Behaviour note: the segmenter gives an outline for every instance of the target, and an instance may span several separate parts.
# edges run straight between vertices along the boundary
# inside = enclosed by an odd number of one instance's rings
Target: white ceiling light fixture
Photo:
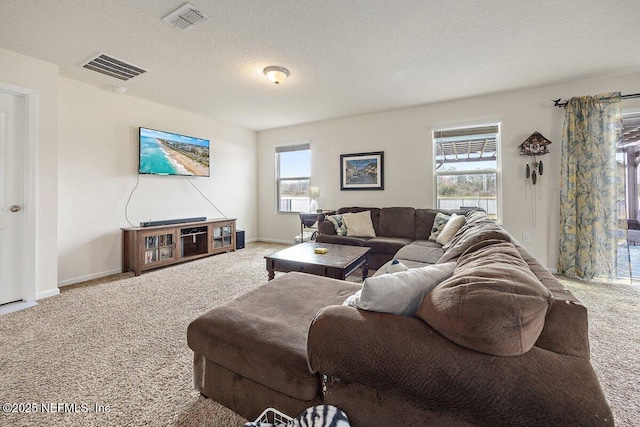
[[[267,77],[271,81],[276,84],[282,83],[289,75],[289,70],[283,67],[277,66],[269,66],[264,69],[263,72]]]
[[[210,19],[207,15],[202,12],[189,3],[185,3],[185,4],[162,19],[164,21],[185,32],[191,30],[197,25],[204,23]]]
[[[120,94],[124,94],[126,93],[128,89],[126,87],[120,86],[113,86],[113,91]]]

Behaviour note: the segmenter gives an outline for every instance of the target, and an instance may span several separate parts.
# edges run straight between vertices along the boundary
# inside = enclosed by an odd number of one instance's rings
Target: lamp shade
[[[318,187],[313,186],[309,187],[309,194],[310,198],[314,199],[319,197],[320,193],[319,187]]]
[[[278,84],[282,83],[289,75],[289,70],[283,67],[277,66],[269,66],[264,69],[263,72],[273,83]]]

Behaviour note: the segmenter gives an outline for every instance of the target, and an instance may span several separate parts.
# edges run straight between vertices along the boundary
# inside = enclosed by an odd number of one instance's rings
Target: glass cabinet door
[[[213,226],[212,239],[212,246],[213,250],[223,248],[229,248],[232,246],[233,238],[232,240],[233,226],[231,225]]]
[[[144,247],[144,265],[170,259],[174,259],[175,249],[173,233],[166,233],[168,234],[149,235],[143,237]]]
[[[173,240],[173,234],[164,234],[159,236],[159,260],[171,259],[174,258],[174,250],[175,248]]]
[[[222,229],[223,242],[223,246],[231,246],[232,239],[231,238],[231,231],[232,227],[230,226],[223,226]]]

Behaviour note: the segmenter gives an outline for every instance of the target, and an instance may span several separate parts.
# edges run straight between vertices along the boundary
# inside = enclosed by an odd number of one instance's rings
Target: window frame
[[[622,213],[628,219],[640,219],[638,212],[640,204],[639,196],[640,188],[639,181],[640,167],[635,165],[634,157],[639,153],[635,150],[630,152],[627,149],[624,134],[620,136],[620,147],[616,147],[616,158],[619,153],[624,156],[625,168],[625,206],[624,213],[619,208],[618,215],[620,220]],[[636,107],[622,109],[622,127],[621,132],[624,132],[624,121],[631,119],[640,118],[640,108]]]
[[[275,210],[277,214],[299,214],[300,212],[304,212],[307,210],[281,210],[281,195],[280,191],[281,187],[281,183],[289,181],[295,182],[305,180],[309,182],[309,187],[311,184],[311,145],[309,141],[304,143],[296,143],[278,146],[275,147],[275,183],[276,187],[275,192],[276,199],[275,200],[276,208]],[[295,151],[309,151],[309,176],[289,177],[284,178],[280,177],[280,153],[293,152]]]
[[[495,221],[502,224],[502,179],[501,156],[502,120],[491,120],[489,121],[475,122],[456,125],[451,125],[435,126],[431,128],[432,150],[433,184],[433,203],[437,209],[439,205],[438,186],[438,177],[443,176],[478,175],[495,174],[496,178],[496,204]],[[438,171],[437,166],[437,149],[438,137],[435,135],[439,132],[490,127],[497,127],[496,138],[495,158],[496,168],[489,168],[454,171]]]

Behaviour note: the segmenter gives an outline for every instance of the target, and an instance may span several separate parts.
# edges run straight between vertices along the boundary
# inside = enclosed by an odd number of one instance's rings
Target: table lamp
[[[316,200],[319,196],[319,187],[316,187],[312,186],[310,187],[309,188],[309,195],[311,199],[309,207],[309,212],[315,213],[318,209],[318,204]]]

